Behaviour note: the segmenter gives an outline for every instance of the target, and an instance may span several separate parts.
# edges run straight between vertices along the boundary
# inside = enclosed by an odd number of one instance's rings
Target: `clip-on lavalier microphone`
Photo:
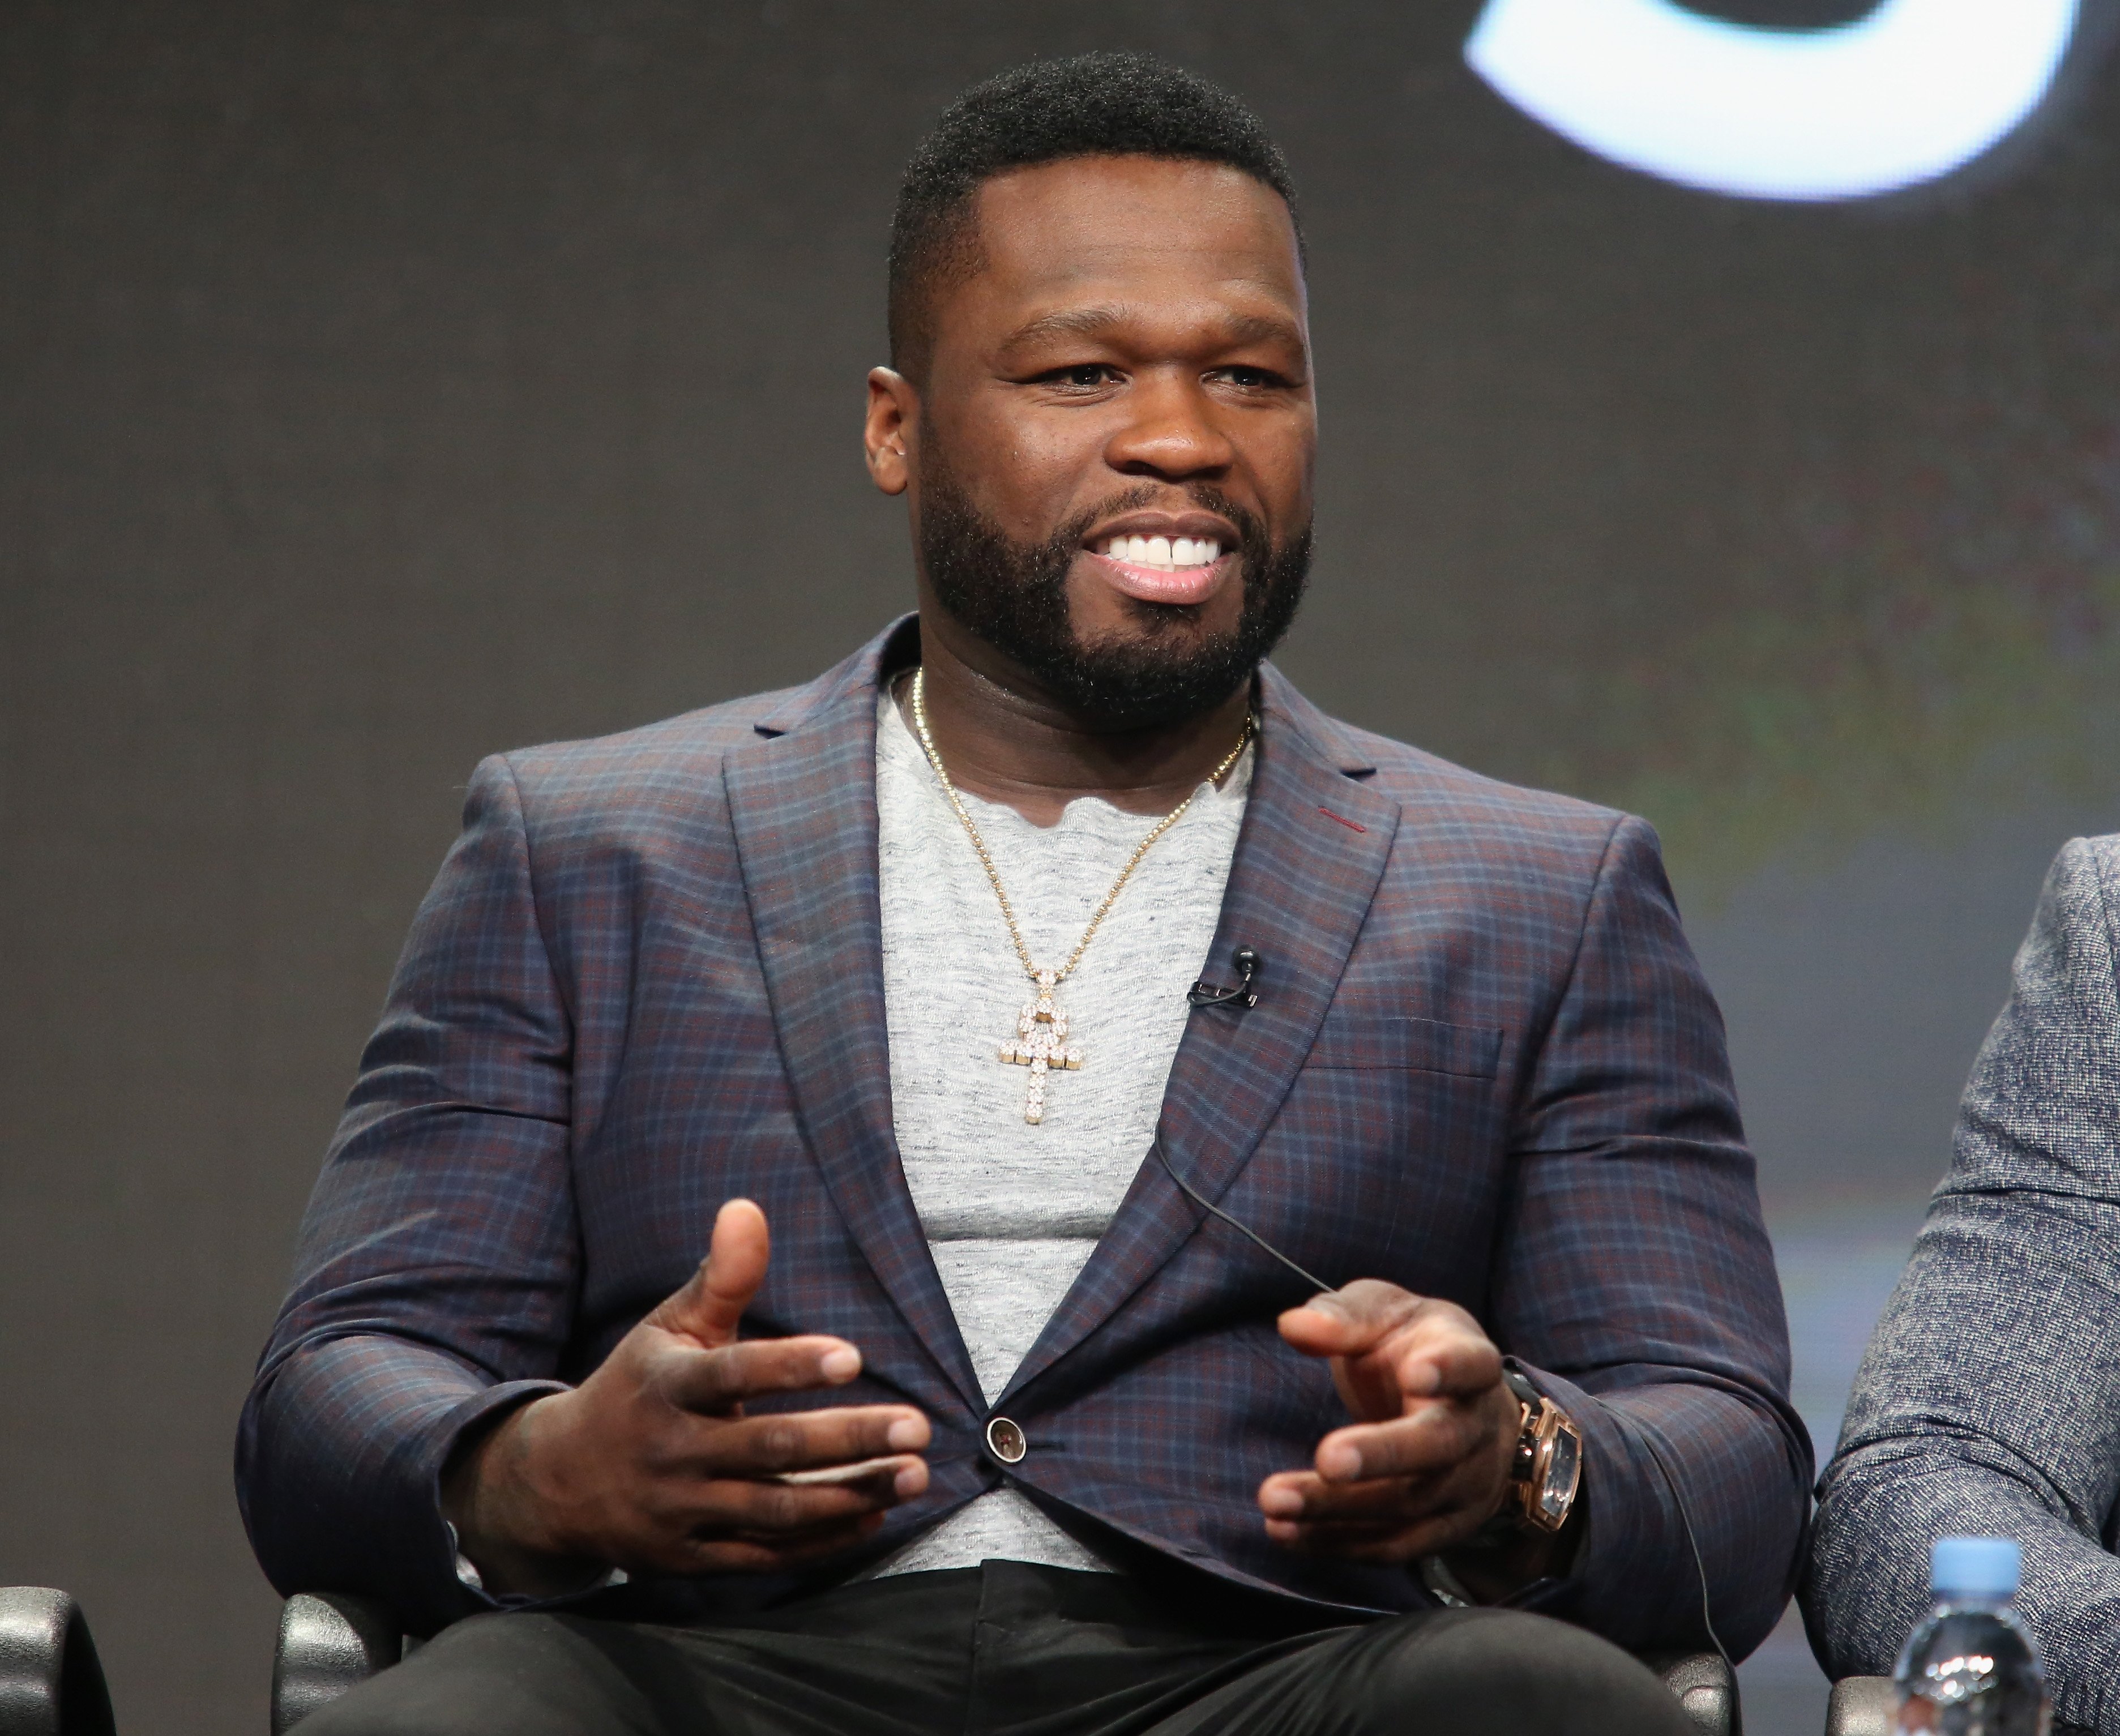
[[[1203,979],[1197,981],[1186,993],[1189,1005],[1196,1009],[1211,1005],[1235,1005],[1246,1009],[1256,1006],[1259,997],[1252,983],[1263,966],[1259,954],[1248,945],[1239,945],[1232,958],[1241,977],[1237,986],[1225,988],[1209,983]]]

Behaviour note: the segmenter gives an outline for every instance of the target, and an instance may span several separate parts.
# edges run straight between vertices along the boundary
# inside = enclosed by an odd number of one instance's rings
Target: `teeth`
[[[1111,537],[1103,550],[1108,558],[1165,570],[1211,564],[1220,558],[1221,546],[1217,540],[1132,536]]]

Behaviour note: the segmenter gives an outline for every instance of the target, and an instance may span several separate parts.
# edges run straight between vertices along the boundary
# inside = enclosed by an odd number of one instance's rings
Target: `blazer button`
[[[997,1417],[990,1421],[986,1430],[987,1444],[996,1457],[1006,1464],[1014,1464],[1021,1461],[1027,1452],[1027,1439],[1020,1426],[1007,1417]]]

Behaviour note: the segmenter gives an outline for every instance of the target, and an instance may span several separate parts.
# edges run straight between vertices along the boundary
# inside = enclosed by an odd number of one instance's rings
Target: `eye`
[[[1055,369],[1040,377],[1042,383],[1074,391],[1092,391],[1118,383],[1119,377],[1115,369],[1103,363],[1084,362]]]
[[[1269,370],[1254,366],[1233,365],[1217,370],[1210,377],[1243,390],[1252,391],[1268,389],[1285,383],[1281,377]]]

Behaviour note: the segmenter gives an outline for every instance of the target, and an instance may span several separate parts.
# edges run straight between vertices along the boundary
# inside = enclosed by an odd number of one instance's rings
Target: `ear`
[[[919,401],[916,390],[904,377],[887,367],[872,369],[867,377],[867,406],[863,434],[867,463],[876,486],[889,495],[903,494],[910,484],[914,459],[909,452],[918,429]]]

